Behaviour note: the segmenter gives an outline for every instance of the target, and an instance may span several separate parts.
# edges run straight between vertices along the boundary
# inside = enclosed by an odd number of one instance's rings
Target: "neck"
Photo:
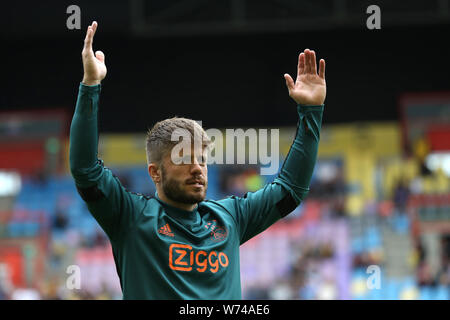
[[[184,210],[189,211],[193,211],[197,206],[197,204],[189,204],[177,202],[170,199],[160,190],[159,192],[158,190],[158,197],[164,202],[174,207]]]

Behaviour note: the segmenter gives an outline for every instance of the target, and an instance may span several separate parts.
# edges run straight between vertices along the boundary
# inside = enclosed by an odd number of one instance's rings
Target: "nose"
[[[202,168],[200,164],[197,159],[194,158],[194,160],[190,167],[191,174],[201,174],[202,172]]]

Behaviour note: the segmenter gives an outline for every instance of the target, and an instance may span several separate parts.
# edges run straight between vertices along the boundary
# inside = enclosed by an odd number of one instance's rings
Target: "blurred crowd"
[[[388,296],[394,299],[404,297],[421,298],[421,288],[440,288],[441,297],[446,297],[441,288],[450,288],[450,243],[448,234],[438,234],[434,240],[415,235],[412,211],[411,200],[416,192],[412,182],[402,178],[397,180],[389,197],[366,203],[363,212],[357,216],[350,216],[346,210],[346,200],[348,189],[340,162],[326,163],[322,166],[319,162],[307,200],[283,220],[243,246],[241,250],[241,277],[243,285],[243,298],[248,299],[327,299],[382,298]],[[77,193],[70,176],[56,178],[43,174],[33,179],[25,180],[21,194],[15,200],[15,210],[3,219],[4,231],[0,240],[0,250],[14,241],[28,258],[18,264],[25,271],[20,275],[18,270],[10,270],[15,258],[11,253],[9,262],[0,260],[0,299],[121,299],[121,291],[108,238],[91,215]],[[395,239],[403,239],[412,246],[405,255],[411,272],[405,270],[405,276],[390,279],[384,286],[391,288],[402,279],[397,291],[383,292],[377,296],[363,288],[362,279],[367,276],[366,271],[370,265],[380,266],[382,270],[388,267],[386,263],[389,256],[389,235]],[[245,192],[257,190],[274,177],[259,176],[257,166],[228,166],[218,170],[211,169],[212,190],[218,192],[210,198],[218,198],[233,194],[241,197]],[[141,168],[119,171],[119,178],[130,191],[137,191],[139,184],[135,178],[148,179]],[[81,267],[81,289],[68,289],[67,281],[72,275],[67,268],[70,264]],[[24,228],[37,216],[38,211],[43,215],[36,230]],[[48,208],[35,207],[36,200],[53,198],[41,205],[49,204]],[[436,246],[429,244],[438,242],[439,253],[433,251]],[[414,291],[402,289],[409,283]],[[39,239],[30,245],[25,239]]]

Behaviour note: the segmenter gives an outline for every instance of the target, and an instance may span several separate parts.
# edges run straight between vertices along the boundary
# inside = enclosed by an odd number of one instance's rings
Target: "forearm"
[[[98,130],[97,119],[99,96],[101,89],[101,85],[87,86],[80,83],[78,97],[75,110],[70,129],[70,148],[69,152],[70,164],[70,169],[78,187],[85,187],[93,185],[101,172],[101,168],[98,164],[97,160],[98,150]]]
[[[324,105],[318,106],[304,106],[298,105],[297,108],[299,119],[295,139],[286,158],[278,177],[275,181],[283,185],[292,191],[294,197],[297,203],[301,202],[308,192],[317,156]]]

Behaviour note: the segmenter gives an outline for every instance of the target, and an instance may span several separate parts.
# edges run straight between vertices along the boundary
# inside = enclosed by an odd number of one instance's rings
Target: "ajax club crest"
[[[218,242],[222,241],[226,239],[228,233],[226,228],[217,224],[217,220],[214,219],[206,224],[205,228],[209,229],[211,237],[212,240]]]

